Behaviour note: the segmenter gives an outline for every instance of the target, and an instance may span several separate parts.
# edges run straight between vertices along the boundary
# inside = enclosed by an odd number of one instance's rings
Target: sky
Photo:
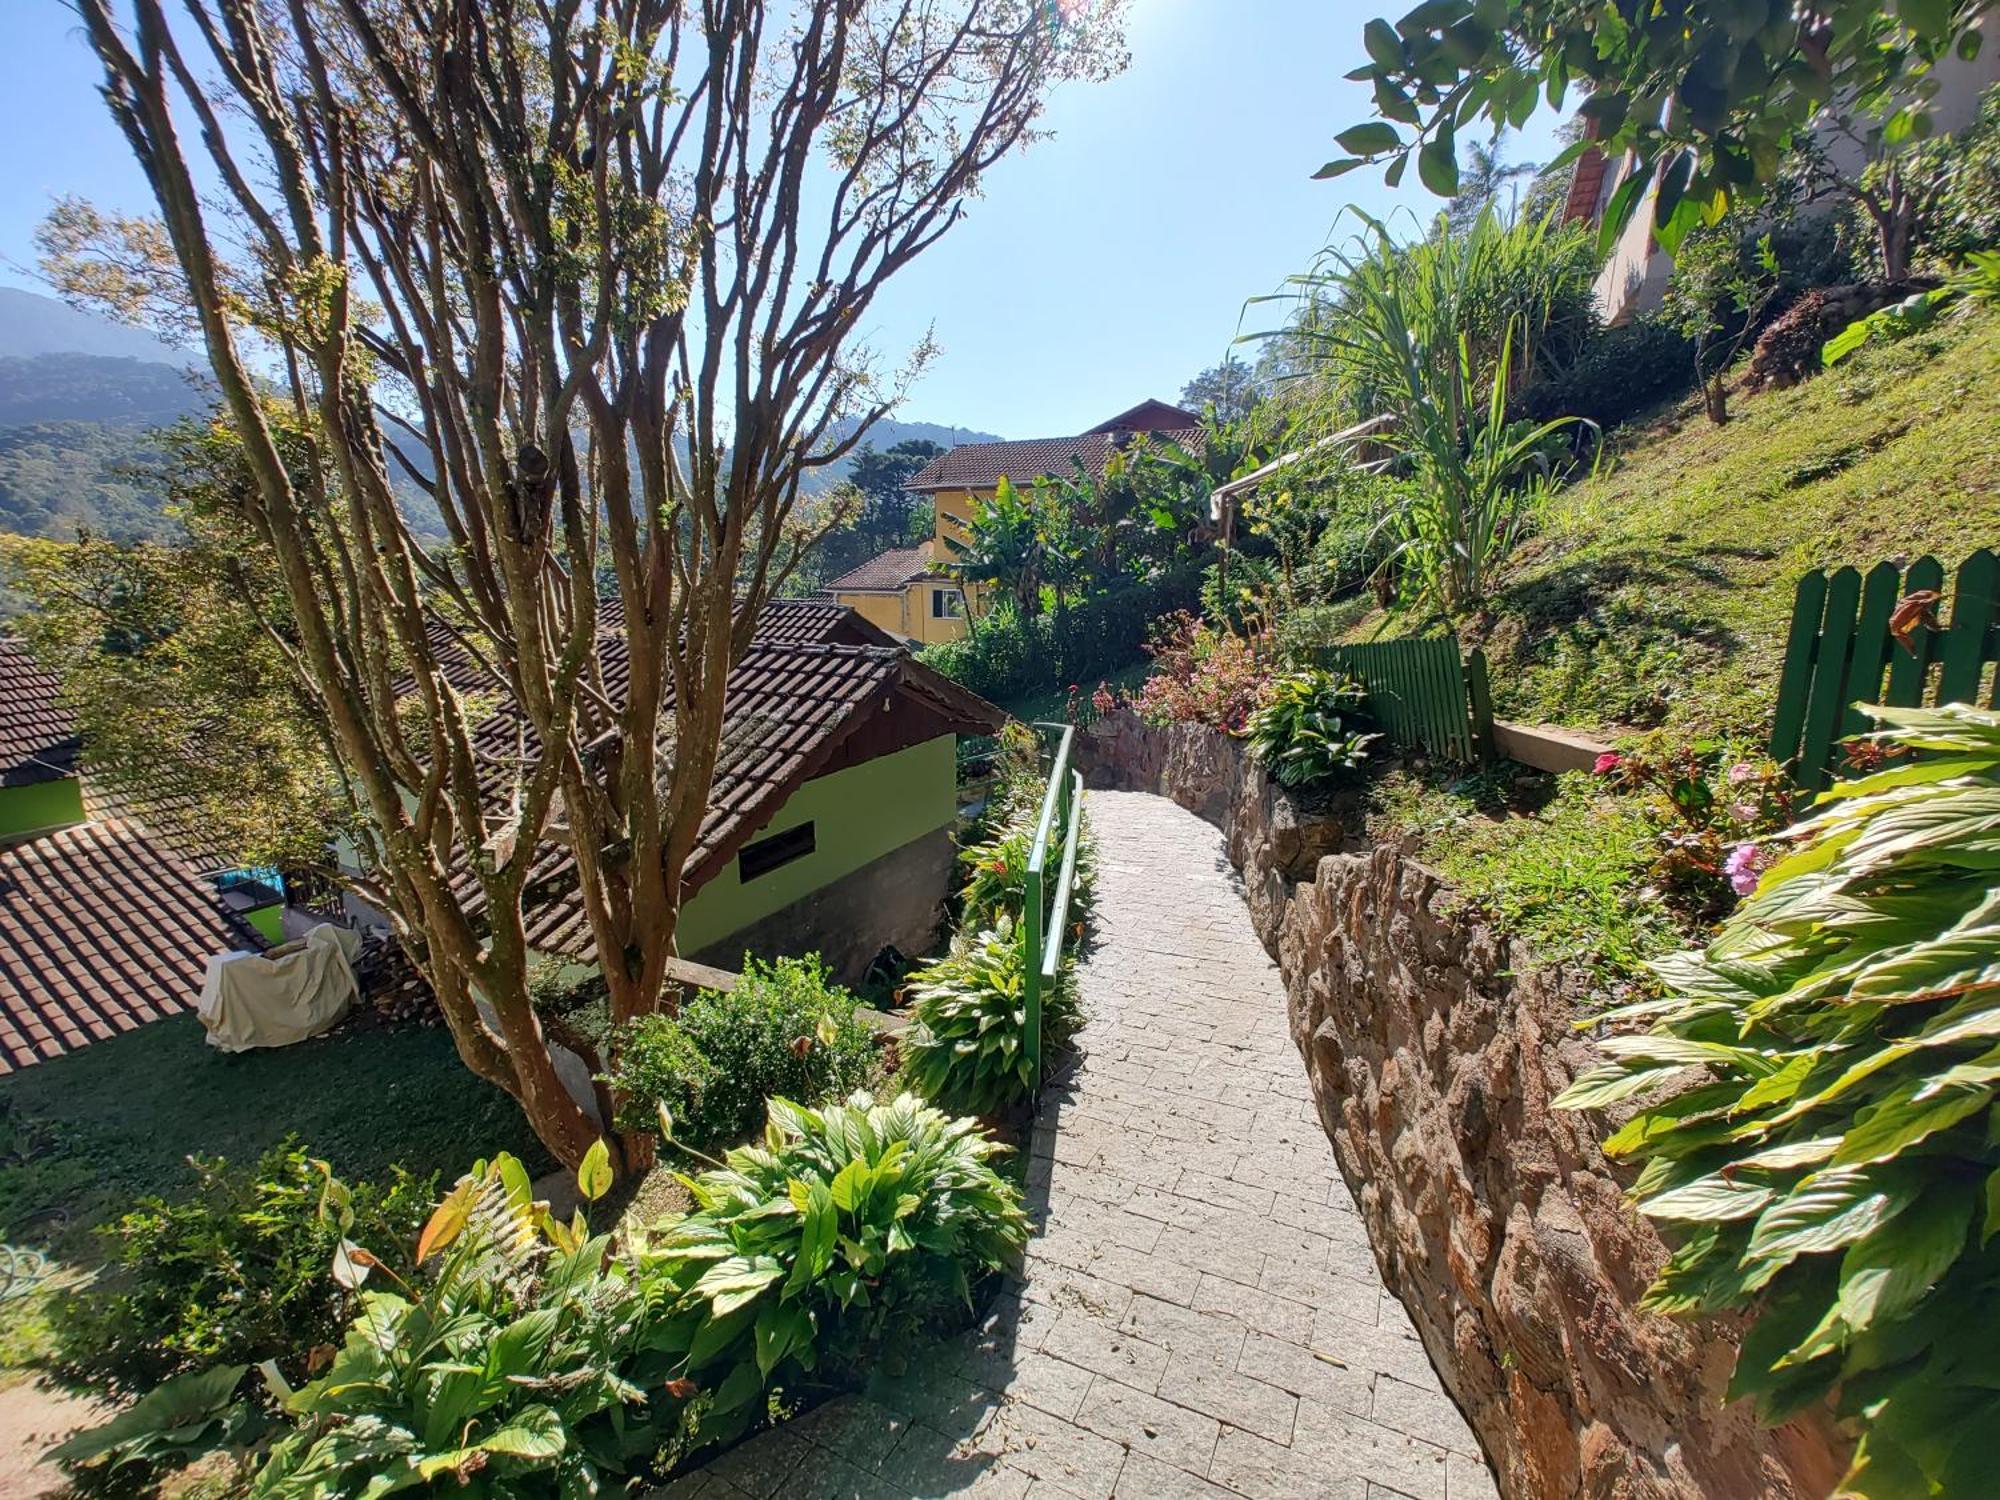
[[[1361,29],[1370,15],[1402,8],[1379,0],[1132,0],[1129,69],[1106,84],[1064,86],[1052,100],[1043,124],[1052,134],[998,165],[962,223],[886,287],[863,336],[891,367],[931,329],[941,350],[896,416],[1030,438],[1078,433],[1149,396],[1173,401],[1188,378],[1225,357],[1237,335],[1267,326],[1272,310],[1244,305],[1306,267],[1331,236],[1348,237],[1354,223],[1338,221],[1349,203],[1381,216],[1402,207],[1428,217],[1440,205],[1413,181],[1392,195],[1367,168],[1321,184],[1310,174],[1338,152],[1332,136],[1370,114],[1367,89],[1342,77],[1362,60]],[[95,91],[96,71],[74,15],[58,0],[0,0],[0,53],[8,85],[0,93],[0,138],[13,144],[0,171],[0,283],[35,288],[31,231],[59,193],[82,194],[108,210],[151,212],[151,195]],[[1510,160],[1541,161],[1555,154],[1554,116],[1542,116],[1507,142]]]

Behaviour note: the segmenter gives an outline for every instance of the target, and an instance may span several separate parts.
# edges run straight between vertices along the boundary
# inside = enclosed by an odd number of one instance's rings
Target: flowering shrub
[[[1766,760],[1730,760],[1718,746],[1705,742],[1656,754],[1642,751],[1602,753],[1594,763],[1594,772],[1621,789],[1645,796],[1658,830],[1658,852],[1650,873],[1663,892],[1693,907],[1697,916],[1718,916],[1734,896],[1748,895],[1771,859],[1758,839],[1787,824],[1793,811],[1792,790],[1777,767]]]
[[[1239,734],[1265,695],[1270,670],[1252,641],[1214,628],[1184,612],[1163,618],[1154,629],[1147,645],[1155,665],[1132,704],[1144,721],[1157,726],[1175,722],[1203,723]]]

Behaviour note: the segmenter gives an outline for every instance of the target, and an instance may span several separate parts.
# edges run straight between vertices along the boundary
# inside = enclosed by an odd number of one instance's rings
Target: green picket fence
[[[1395,742],[1406,748],[1420,748],[1431,755],[1468,764],[1493,758],[1492,714],[1486,661],[1480,649],[1464,656],[1454,635],[1421,639],[1318,647],[1310,654],[1318,666],[1347,672],[1360,681],[1368,696],[1367,712]]]
[[[1969,555],[1956,571],[1947,607],[1943,568],[1934,557],[1923,557],[1904,570],[1884,561],[1864,575],[1852,567],[1804,575],[1797,588],[1769,749],[1776,762],[1790,767],[1796,784],[1807,790],[1823,789],[1840,759],[1839,741],[1866,730],[1871,722],[1853,706],[1860,702],[1908,707],[1978,702],[1984,685],[1986,706],[2000,708],[2000,677],[1985,685],[1986,664],[2000,660],[2000,560],[1990,548]],[[1916,623],[1903,646],[1891,633],[1892,618],[1900,602],[1919,593],[1937,594],[1936,625]]]
[[[1050,773],[1026,873],[1022,940],[1027,958],[1024,988],[1024,1031],[1035,1091],[1039,1091],[1042,1060],[1042,998],[1057,982],[1073,893],[1081,822],[1082,775],[1071,767],[1075,730],[1072,725],[1039,723],[1034,728],[1057,733]],[[1051,852],[1059,855],[1052,889],[1049,882]],[[1058,838],[1061,848],[1051,851]]]

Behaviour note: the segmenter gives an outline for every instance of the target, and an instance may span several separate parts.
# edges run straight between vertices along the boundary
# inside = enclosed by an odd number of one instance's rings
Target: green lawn
[[[1650,425],[1618,433],[1603,472],[1559,494],[1541,528],[1506,567],[1489,613],[1460,633],[1487,650],[1496,709],[1504,718],[1566,725],[1611,734],[1662,727],[1680,739],[1714,735],[1755,743],[1767,733],[1794,585],[1810,569],[1935,554],[1949,569],[1975,548],[2000,543],[2000,315],[1988,313],[1860,354],[1792,391],[1733,396],[1734,421],[1714,428],[1692,400]],[[1376,615],[1357,631],[1360,638],[1412,628],[1415,623]]]
[[[91,1239],[83,1232],[143,1194],[172,1195],[186,1183],[189,1153],[248,1161],[290,1134],[350,1180],[379,1176],[394,1164],[453,1179],[477,1158],[505,1148],[521,1156],[538,1172],[550,1165],[513,1101],[466,1070],[443,1028],[388,1030],[366,1024],[289,1048],[225,1055],[206,1047],[198,1020],[189,1015],[154,1025],[0,1080],[0,1236],[51,1243],[66,1256],[85,1256]]]

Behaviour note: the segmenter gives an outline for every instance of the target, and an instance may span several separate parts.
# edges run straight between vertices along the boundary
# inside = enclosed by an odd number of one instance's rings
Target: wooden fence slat
[[[1829,581],[1825,618],[1818,649],[1816,667],[1807,708],[1800,758],[1802,784],[1814,791],[1824,786],[1833,743],[1845,708],[1842,697],[1861,586],[1861,576],[1852,566],[1837,570]]]
[[[1896,645],[1892,650],[1888,677],[1883,702],[1892,706],[1915,707],[1924,703],[1926,678],[1936,645],[1936,632],[1920,625],[1913,634],[1911,649]],[[1903,583],[1904,597],[1920,592],[1941,592],[1943,588],[1943,567],[1935,557],[1926,555],[1910,566]]]
[[[1894,564],[1883,561],[1865,575],[1850,665],[1845,675],[1841,698],[1844,706],[1840,734],[1843,738],[1868,731],[1872,722],[1854,706],[1857,702],[1880,703],[1884,668],[1891,641],[1888,632],[1889,618],[1901,594],[1901,570]]]
[[[1781,765],[1791,762],[1798,752],[1815,660],[1827,588],[1826,574],[1817,570],[1802,577],[1797,588],[1774,718],[1769,754]]]
[[[1993,623],[1996,595],[2000,595],[2000,560],[1992,551],[1983,549],[1970,555],[1958,568],[1951,605],[1951,618],[1938,651],[1941,664],[1937,693],[1938,703],[1967,702],[1976,698],[1983,668],[1988,635]]]

